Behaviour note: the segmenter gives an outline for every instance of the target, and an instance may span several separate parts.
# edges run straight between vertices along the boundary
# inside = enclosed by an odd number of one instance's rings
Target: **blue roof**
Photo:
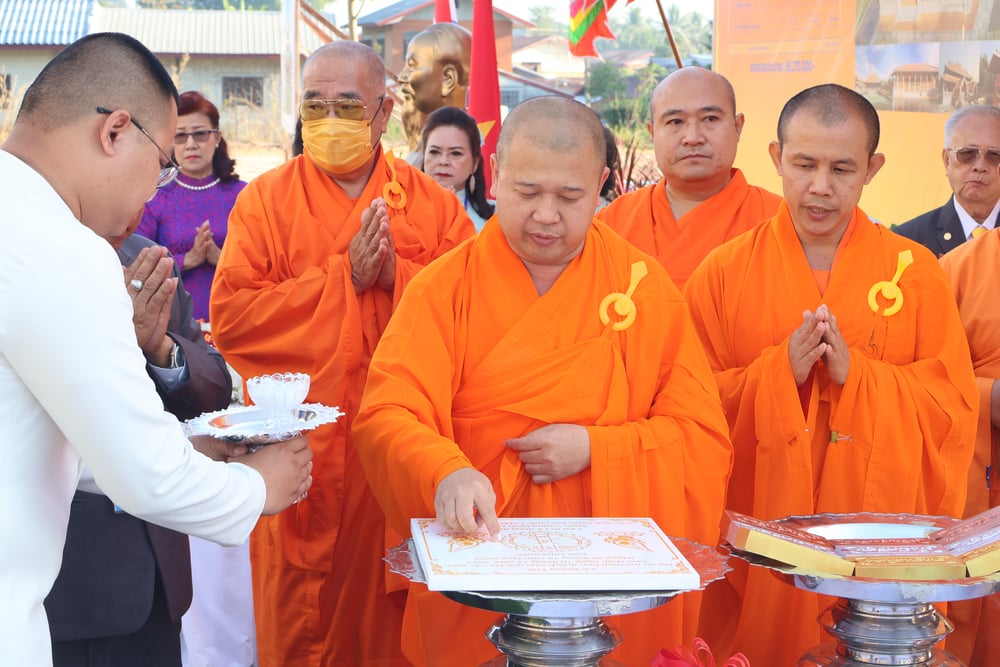
[[[392,19],[412,12],[423,7],[429,6],[433,6],[432,0],[402,0],[376,11],[370,12],[358,18],[358,23],[362,25],[375,24],[380,24],[384,21]]]
[[[88,28],[93,12],[93,8],[96,0],[0,0],[0,45],[66,46],[89,33]]]

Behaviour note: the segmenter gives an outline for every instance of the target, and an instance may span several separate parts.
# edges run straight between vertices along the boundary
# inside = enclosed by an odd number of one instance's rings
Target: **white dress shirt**
[[[5,205],[0,220],[0,414],[0,618],[0,665],[51,665],[48,627],[42,603],[59,570],[70,505],[84,460],[99,485],[125,511],[149,521],[222,543],[237,544],[245,541],[263,509],[266,491],[262,477],[249,467],[212,461],[193,450],[176,419],[164,411],[135,338],[130,300],[125,289],[120,262],[109,243],[81,224],[42,176],[10,154],[0,150],[0,199]]]

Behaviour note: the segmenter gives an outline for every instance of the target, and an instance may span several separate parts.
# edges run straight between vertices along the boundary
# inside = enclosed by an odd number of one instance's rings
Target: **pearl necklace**
[[[212,188],[221,182],[221,178],[217,178],[213,181],[204,185],[197,186],[188,184],[183,181],[178,177],[174,179],[181,187],[193,191],[203,191]]]

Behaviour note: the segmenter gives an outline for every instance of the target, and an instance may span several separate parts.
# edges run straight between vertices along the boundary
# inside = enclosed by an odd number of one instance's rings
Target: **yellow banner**
[[[991,28],[995,0],[857,0],[811,0],[803,3],[784,0],[715,0],[714,68],[731,81],[736,91],[738,108],[747,118],[736,162],[750,182],[781,193],[781,185],[766,151],[769,143],[776,139],[777,118],[784,103],[797,92],[812,85],[833,82],[858,90],[877,107],[881,122],[881,138],[878,150],[887,156],[886,165],[865,190],[860,206],[873,218],[887,224],[900,223],[943,204],[951,194],[942,163],[943,125],[949,114],[961,106],[977,103],[997,104],[1000,87],[1000,28]]]

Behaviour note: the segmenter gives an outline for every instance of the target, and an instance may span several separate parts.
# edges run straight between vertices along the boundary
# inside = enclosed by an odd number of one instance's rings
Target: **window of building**
[[[256,106],[263,106],[263,77],[223,77],[223,99],[225,105],[244,104]]]
[[[501,105],[510,109],[514,107],[522,101],[520,91],[519,89],[500,89],[500,103]]]
[[[418,31],[405,31],[403,37],[402,53],[404,54],[404,58],[410,41],[418,34]]]

